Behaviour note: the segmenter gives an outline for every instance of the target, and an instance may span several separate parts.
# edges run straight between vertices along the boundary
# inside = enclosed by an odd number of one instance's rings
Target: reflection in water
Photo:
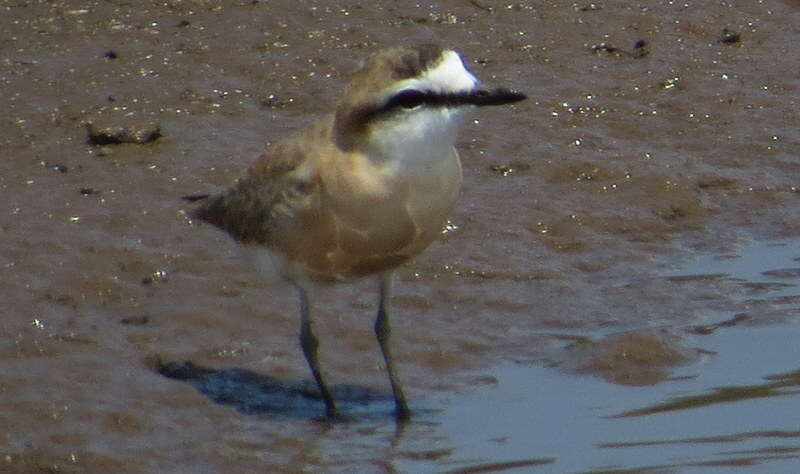
[[[728,467],[760,465],[766,463],[774,469],[777,462],[796,462],[800,457],[800,444],[793,446],[780,445],[754,449],[727,451],[720,451],[716,459],[702,461],[656,465],[640,466],[637,470],[650,472],[657,469],[671,469],[693,467]],[[774,431],[751,432],[722,436],[661,441],[646,441],[627,443],[609,443],[597,446],[604,448],[623,448],[652,447],[672,445],[684,445],[691,449],[700,444],[742,443],[755,440],[759,441],[800,442],[800,431],[786,431],[776,430]],[[777,469],[769,472],[779,472]],[[791,468],[788,472],[794,472]]]
[[[736,256],[698,258],[673,274],[656,278],[668,283],[690,284],[696,287],[725,284],[730,288],[731,309],[710,311],[705,316],[715,322],[665,331],[646,330],[607,335],[578,334],[571,338],[561,334],[560,339],[570,342],[566,352],[587,351],[592,355],[556,364],[570,373],[519,365],[499,367],[495,375],[499,381],[496,388],[449,401],[441,426],[451,444],[458,447],[449,461],[479,467],[484,460],[517,459],[533,455],[554,458],[554,463],[537,467],[534,472],[683,472],[701,467],[703,472],[729,472],[731,468],[764,464],[772,472],[795,472],[800,458],[800,416],[798,412],[800,341],[800,299],[797,294],[798,270],[790,265],[800,256],[800,242],[792,241],[782,245],[755,243]],[[649,363],[673,373],[637,387],[608,375],[631,367],[625,356],[631,348],[639,355],[638,364],[644,371]],[[643,354],[673,354],[663,347],[682,347],[688,344],[701,347],[681,367],[670,366],[670,362],[681,362],[680,357],[654,357],[649,360]],[[572,375],[576,370],[599,376]],[[688,349],[674,354],[692,354]]]
[[[710,437],[706,437],[656,441],[641,441],[621,443],[601,443],[596,446],[603,448],[618,448],[675,444],[714,443],[732,443],[745,441],[756,438],[766,438],[789,439],[795,438],[800,439],[800,431],[773,430],[769,431],[752,432]],[[776,452],[795,451],[800,450],[800,445],[796,448],[792,449],[783,449],[775,448],[772,450]],[[745,451],[749,453],[753,451]]]
[[[681,367],[673,377],[655,385],[636,387],[608,383],[600,378],[566,374],[552,369],[515,365],[498,368],[498,388],[447,401],[448,408],[440,419],[450,444],[457,447],[449,461],[460,460],[466,466],[478,465],[488,459],[519,459],[524,455],[556,458],[551,468],[541,466],[534,472],[648,472],[662,470],[682,472],[692,466],[738,466],[769,461],[771,472],[783,472],[781,462],[800,462],[800,417],[798,412],[800,373],[796,368],[799,354],[795,341],[800,338],[800,323],[781,326],[732,328],[705,336],[697,342],[716,353],[700,364]],[[758,378],[762,383],[749,383]],[[766,376],[764,372],[779,373]]]
[[[514,469],[521,469],[550,464],[555,463],[555,458],[542,458],[540,459],[534,459],[491,463],[479,464],[457,469],[445,471],[445,474],[466,474],[489,473],[507,471]]]
[[[763,397],[772,397],[798,394],[797,390],[787,391],[783,388],[800,386],[800,370],[792,372],[765,377],[776,381],[753,385],[723,387],[714,389],[711,393],[702,395],[677,397],[667,402],[657,404],[649,407],[626,411],[614,416],[619,417],[641,416],[670,411],[697,408],[719,403],[728,403]]]

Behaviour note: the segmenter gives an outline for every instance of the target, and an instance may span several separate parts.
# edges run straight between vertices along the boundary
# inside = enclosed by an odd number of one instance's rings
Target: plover
[[[413,47],[396,47],[375,52],[354,75],[336,110],[308,128],[268,148],[236,185],[218,195],[187,198],[201,203],[189,215],[223,229],[274,272],[293,284],[299,292],[301,321],[300,344],[330,418],[337,414],[335,401],[325,381],[318,359],[318,341],[312,330],[312,295],[316,287],[375,274],[379,282],[378,310],[374,330],[384,358],[395,401],[397,419],[407,419],[410,412],[391,357],[389,314],[392,270],[423,251],[439,236],[460,192],[463,170],[454,146],[460,124],[469,110],[477,106],[510,104],[525,99],[525,94],[505,89],[483,89],[457,53],[432,44]]]

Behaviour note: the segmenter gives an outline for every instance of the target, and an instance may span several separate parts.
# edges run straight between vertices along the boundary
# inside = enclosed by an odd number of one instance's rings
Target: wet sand
[[[506,459],[473,459],[446,422],[459,397],[502,385],[505,364],[529,368],[531,388],[544,369],[552,378],[571,381],[598,397],[622,397],[615,412],[640,408],[629,390],[651,386],[664,399],[673,378],[715,356],[696,333],[726,320],[743,332],[754,322],[779,327],[797,322],[796,291],[777,300],[766,297],[797,283],[797,257],[760,271],[784,271],[778,281],[754,277],[747,285],[699,271],[670,274],[699,256],[736,258],[754,242],[795,242],[800,233],[798,81],[800,6],[795,0],[727,3],[653,2],[646,7],[619,1],[597,3],[381,2],[374,4],[310,2],[143,2],[134,7],[105,2],[52,2],[0,6],[0,151],[0,293],[5,298],[0,333],[0,470],[12,472],[90,472],[439,471]],[[397,273],[393,338],[396,357],[416,418],[401,434],[392,422],[390,392],[372,330],[376,286],[369,281],[330,290],[320,297],[318,330],[324,367],[355,422],[331,424],[317,420],[322,404],[301,394],[310,376],[297,343],[298,320],[295,296],[285,288],[267,285],[239,256],[228,236],[189,220],[180,197],[230,186],[265,147],[333,108],[349,74],[371,51],[400,42],[436,41],[460,51],[476,75],[489,85],[522,89],[531,99],[510,108],[479,111],[464,129],[458,146],[466,172],[463,197],[442,240]],[[277,383],[299,408],[253,404],[263,383]],[[529,431],[507,437],[542,436],[544,416],[533,402]],[[620,458],[616,469],[649,464]],[[597,380],[620,391],[593,391]],[[796,403],[773,408],[795,416]],[[547,465],[559,472],[559,453]]]

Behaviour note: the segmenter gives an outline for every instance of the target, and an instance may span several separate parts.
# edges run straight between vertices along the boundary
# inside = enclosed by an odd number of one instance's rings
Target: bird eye
[[[400,92],[393,97],[392,102],[397,105],[406,109],[412,109],[424,103],[426,99],[426,94],[420,90],[408,89]]]

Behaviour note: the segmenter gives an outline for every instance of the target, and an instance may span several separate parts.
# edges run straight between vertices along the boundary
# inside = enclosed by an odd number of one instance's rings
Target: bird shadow
[[[363,387],[343,384],[329,387],[337,403],[337,408],[340,414],[335,420],[331,420],[324,416],[324,405],[315,382],[308,380],[286,380],[260,374],[242,368],[217,369],[201,366],[190,361],[166,362],[156,361],[155,370],[165,377],[187,383],[214,402],[218,404],[232,407],[242,414],[268,416],[274,418],[316,419],[329,421],[345,421],[352,420],[356,414],[359,420],[394,418],[394,400],[392,395]]]

